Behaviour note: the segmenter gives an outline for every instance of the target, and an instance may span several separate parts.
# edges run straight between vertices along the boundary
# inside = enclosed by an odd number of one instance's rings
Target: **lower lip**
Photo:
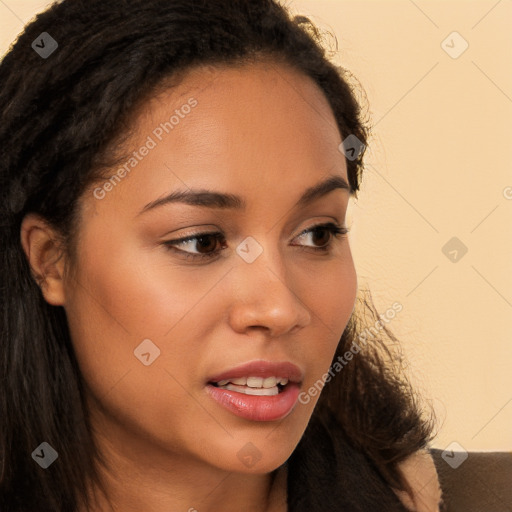
[[[206,388],[211,397],[222,406],[237,416],[254,421],[273,421],[282,419],[290,413],[297,402],[299,394],[299,385],[295,383],[288,383],[282,391],[276,395],[270,396],[263,396],[249,395],[230,390],[227,390],[208,384]]]

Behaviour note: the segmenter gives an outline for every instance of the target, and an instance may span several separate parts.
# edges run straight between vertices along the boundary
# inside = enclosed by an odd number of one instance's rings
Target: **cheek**
[[[107,233],[97,230],[94,237],[82,243],[76,275],[68,284],[66,292],[66,310],[71,336],[81,371],[87,383],[97,396],[108,393],[121,380],[138,383],[137,370],[147,369],[135,355],[134,350],[146,339],[155,340],[155,344],[160,345],[161,333],[168,331],[181,316],[188,300],[179,284],[174,280],[172,286],[163,279],[162,270],[154,265],[149,265],[149,259],[143,253],[126,244],[113,232]],[[143,376],[140,385],[144,386]],[[125,380],[128,371],[130,375]]]
[[[191,310],[196,302],[208,289],[210,282],[198,273],[188,272],[181,270],[172,264],[163,247],[143,248],[112,230],[103,232],[96,229],[94,239],[88,244],[84,243],[76,282],[70,283],[72,300],[70,306],[90,329],[102,334],[103,339],[123,337],[123,344],[136,344],[147,338],[163,338],[173,326]]]
[[[72,340],[81,372],[91,393],[113,413],[127,422],[145,418],[144,423],[159,425],[170,425],[172,412],[179,406],[184,411],[191,399],[185,390],[195,383],[194,376],[205,335],[205,327],[214,318],[222,317],[217,295],[208,292],[222,276],[211,273],[180,269],[173,265],[162,247],[151,251],[139,249],[125,241],[114,231],[98,230],[88,239],[84,236],[75,278],[69,281],[67,288],[66,310]],[[143,341],[150,339],[149,352],[157,350],[160,355],[147,367],[134,353]]]
[[[347,249],[341,258],[321,272],[315,272],[314,279],[310,279],[310,287],[313,292],[306,295],[311,297],[311,306],[319,322],[324,326],[326,333],[332,334],[335,338],[339,339],[353,310],[357,292],[357,277],[350,251]]]
[[[307,344],[307,352],[306,356],[311,363],[312,372],[305,385],[306,389],[319,380],[329,369],[342,334],[353,312],[357,293],[357,276],[350,252],[348,248],[340,263],[334,266],[327,272],[315,274],[315,279],[307,296],[311,297],[307,305],[313,313],[313,322],[317,323],[316,338]]]
[[[184,424],[176,416],[176,409],[181,411],[180,418],[191,417],[196,414],[187,391],[190,385],[187,368],[193,368],[194,354],[191,354],[179,321],[191,307],[194,301],[185,285],[182,290],[175,278],[172,285],[165,280],[161,269],[154,265],[152,270],[142,260],[132,261],[134,251],[126,255],[118,248],[115,260],[92,256],[92,252],[83,254],[84,261],[68,312],[70,332],[80,370],[87,385],[89,398],[94,397],[95,403],[91,410],[95,411],[99,402],[108,416],[126,429],[141,432],[156,439],[165,439],[168,444],[179,447]],[[149,365],[145,365],[143,353],[148,353],[152,361],[156,349],[159,355]],[[144,350],[134,354],[144,340],[151,340]],[[162,335],[171,330],[167,338]]]

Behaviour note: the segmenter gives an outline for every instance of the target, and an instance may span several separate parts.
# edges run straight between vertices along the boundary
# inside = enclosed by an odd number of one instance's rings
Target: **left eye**
[[[225,238],[223,234],[219,232],[212,232],[210,233],[200,233],[180,239],[165,241],[164,245],[169,249],[188,259],[199,259],[212,258],[220,254],[220,252],[227,247]],[[334,223],[328,223],[313,226],[301,232],[296,238],[303,238],[311,235],[314,239],[319,233],[322,245],[320,247],[307,245],[301,247],[312,249],[314,251],[321,251],[325,252],[329,250],[332,244],[332,240],[333,236],[343,236],[347,234],[349,230]],[[176,247],[185,247],[191,244],[196,244],[196,249],[200,252],[190,252]],[[223,246],[221,249],[215,250],[219,242]],[[296,246],[302,244],[292,244]]]
[[[327,250],[331,243],[333,235],[336,236],[341,235],[345,235],[348,233],[348,229],[339,226],[333,223],[326,224],[322,224],[310,227],[297,236],[302,237],[305,235],[318,235],[318,233],[326,235],[327,241],[319,247],[313,246],[308,246],[318,250]]]

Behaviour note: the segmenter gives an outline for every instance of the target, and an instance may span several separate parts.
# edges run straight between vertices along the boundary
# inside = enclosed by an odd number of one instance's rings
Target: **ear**
[[[46,221],[36,214],[27,214],[22,221],[20,233],[22,246],[34,277],[40,288],[46,301],[53,305],[63,305],[65,300],[64,289],[64,278],[65,258],[56,232]]]

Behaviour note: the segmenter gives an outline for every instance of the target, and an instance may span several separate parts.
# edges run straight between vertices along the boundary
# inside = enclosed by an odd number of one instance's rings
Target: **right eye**
[[[201,233],[174,240],[170,240],[163,243],[170,250],[188,259],[198,259],[213,258],[217,256],[224,247],[219,250],[215,250],[219,242],[226,242],[223,234],[219,232],[213,232],[209,233]],[[198,252],[191,252],[187,250],[176,248],[179,247],[189,247],[195,244]]]

